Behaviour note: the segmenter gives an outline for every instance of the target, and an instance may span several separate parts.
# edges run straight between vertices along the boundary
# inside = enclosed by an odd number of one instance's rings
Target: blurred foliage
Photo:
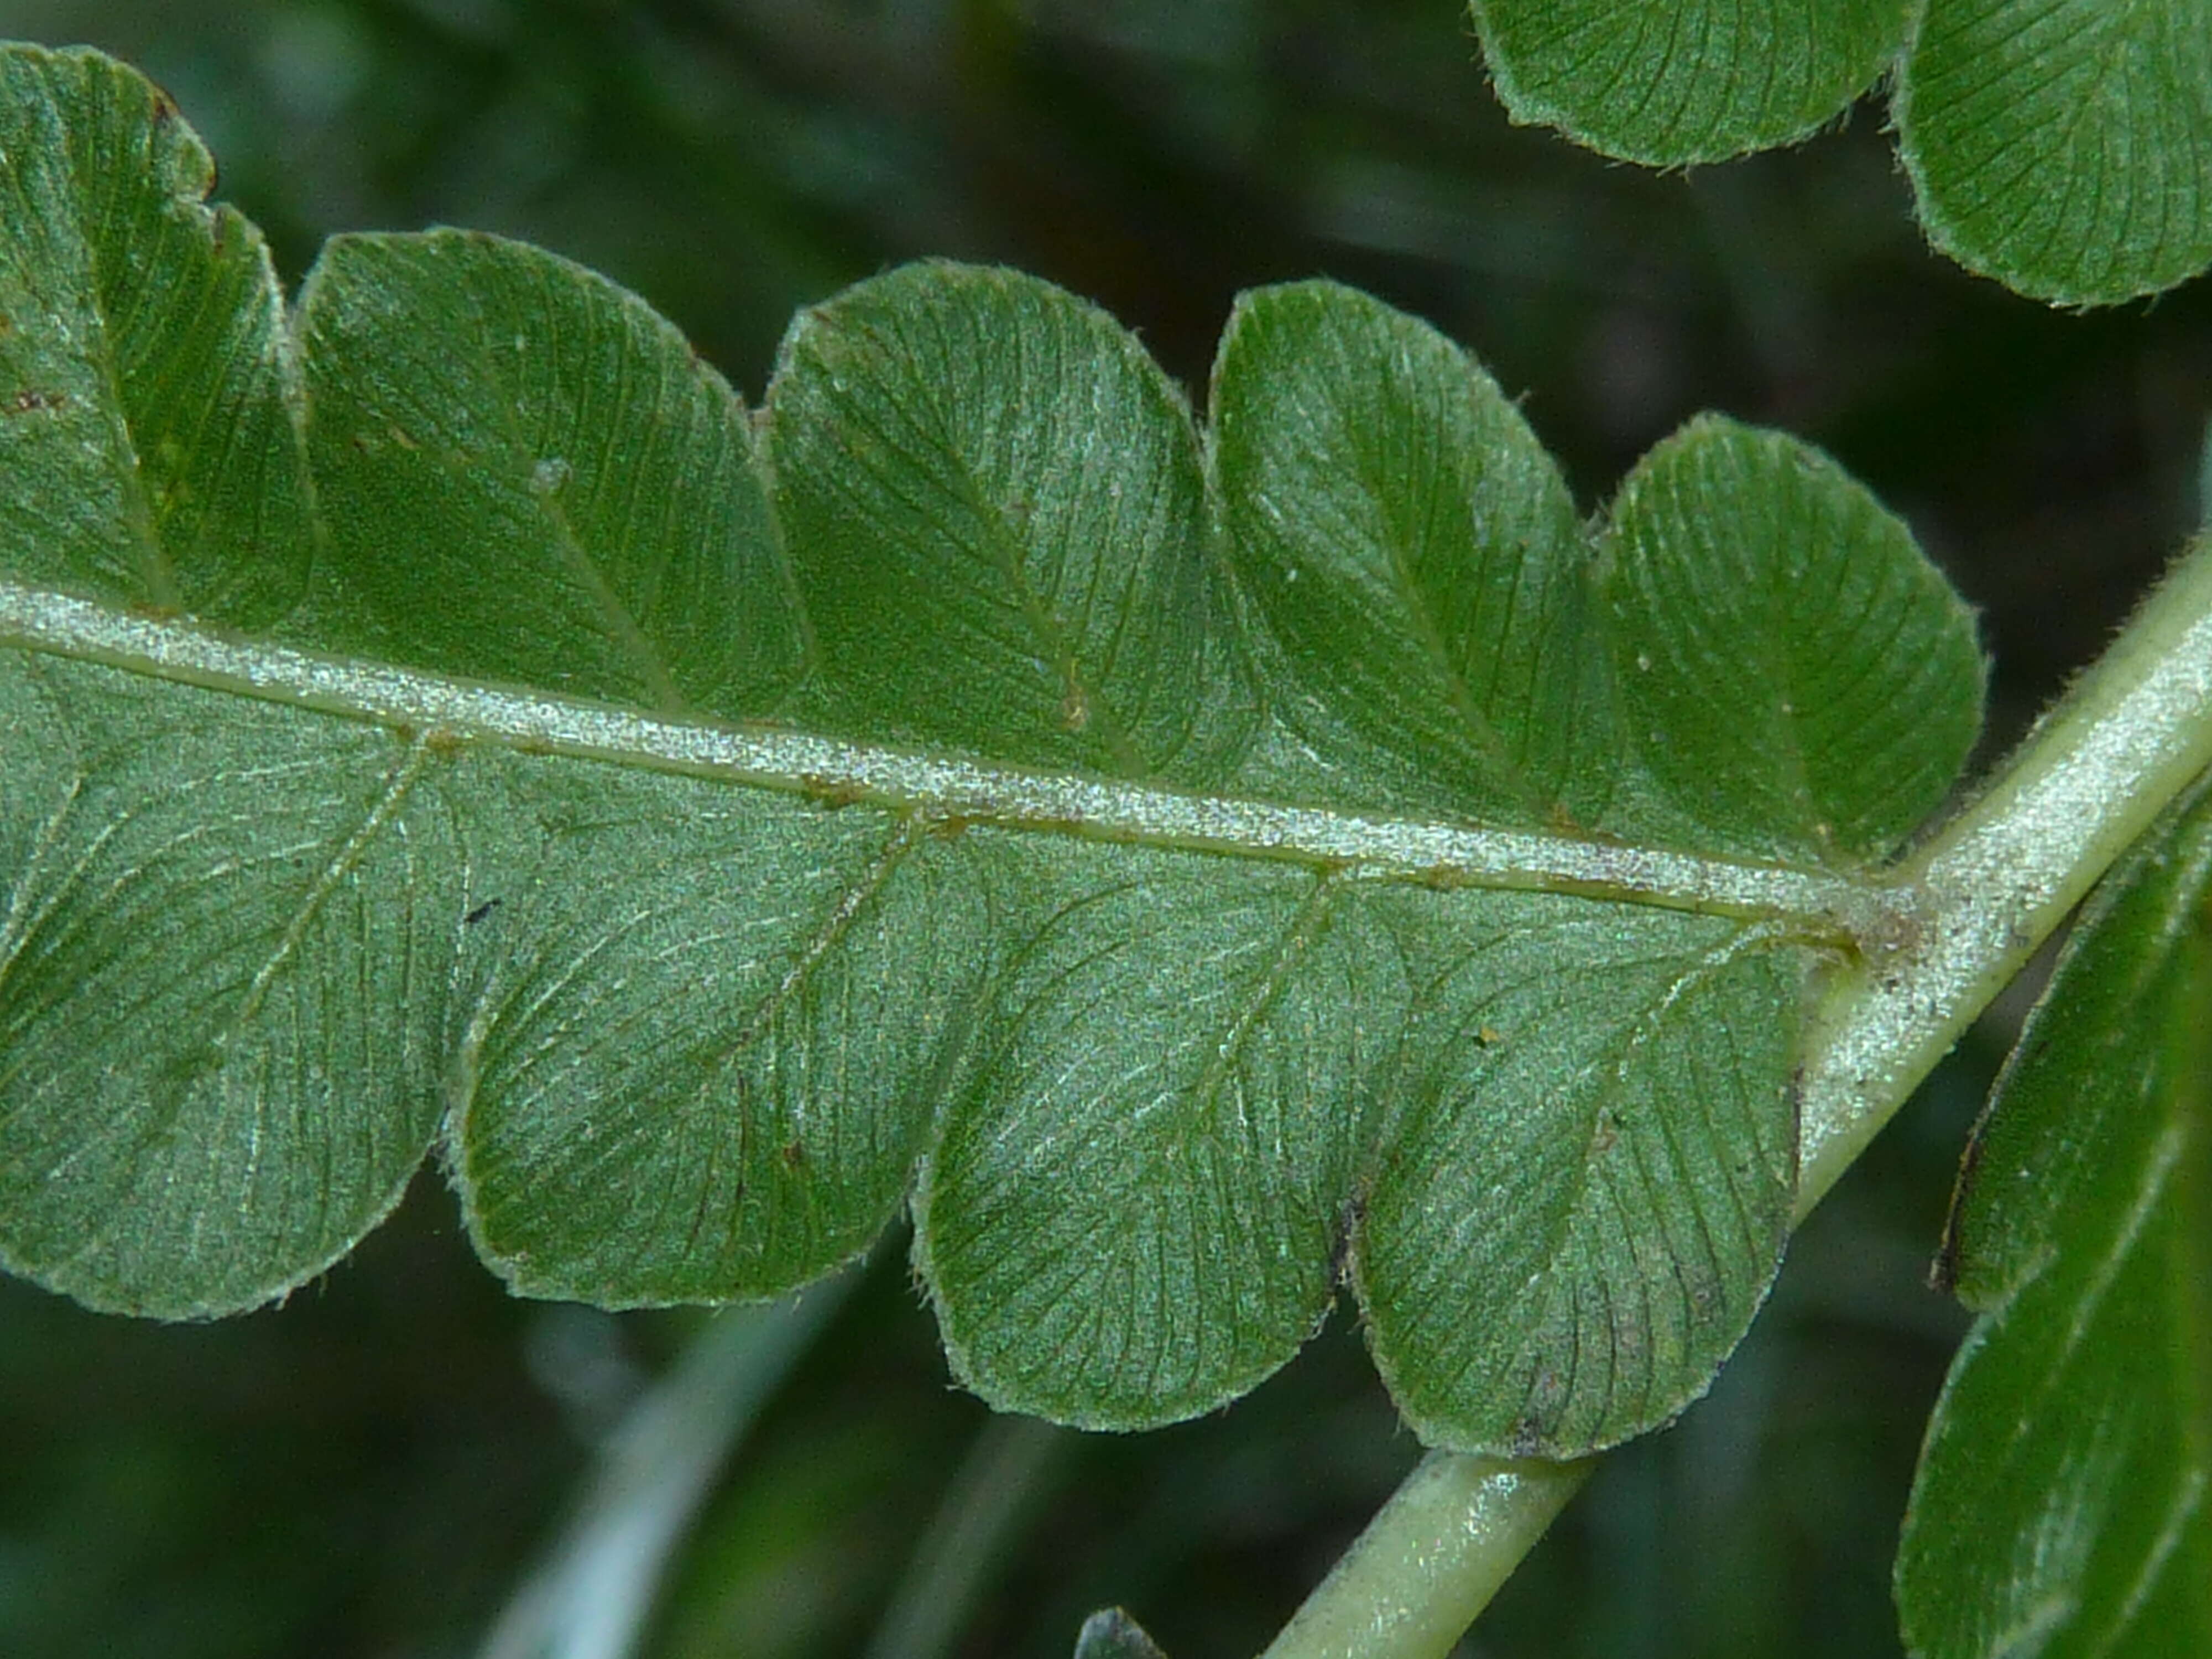
[[[1458,0],[0,0],[0,36],[100,45],[162,81],[223,161],[222,193],[266,227],[292,279],[330,230],[459,222],[526,237],[608,271],[667,311],[741,386],[757,392],[789,313],[886,264],[925,252],[1012,262],[1094,297],[1141,331],[1171,372],[1200,388],[1233,291],[1321,272],[1367,287],[1468,343],[1515,392],[1590,507],[1645,447],[1702,406],[1786,427],[1828,447],[1905,514],[1984,615],[2003,737],[2090,655],[2199,514],[2200,444],[2212,395],[2212,283],[2087,319],[2053,314],[1929,256],[1869,111],[1803,148],[1682,176],[1632,171],[1507,125],[1488,94]],[[161,1328],[100,1319],[15,1284],[0,1284],[0,1653],[412,1659],[470,1653],[561,1515],[592,1443],[702,1316],[605,1316],[507,1300],[463,1246],[447,1196],[426,1180],[395,1224],[285,1309],[212,1328]],[[1480,1656],[1862,1656],[1895,1652],[1887,1566],[1926,1410],[1963,1320],[1922,1284],[1962,1135],[2003,1035],[1994,1018],[1804,1229],[1772,1304],[1705,1406],[1609,1462],[1464,1646]],[[1178,1659],[1255,1652],[1416,1457],[1342,1320],[1279,1378],[1220,1416],[1140,1438],[1063,1437],[1032,1458],[952,1653],[1063,1656],[1093,1607],[1127,1605]],[[890,1250],[748,1439],[678,1565],[649,1650],[673,1659],[861,1653],[960,1471],[994,1455],[982,1408],[947,1389],[930,1322]]]

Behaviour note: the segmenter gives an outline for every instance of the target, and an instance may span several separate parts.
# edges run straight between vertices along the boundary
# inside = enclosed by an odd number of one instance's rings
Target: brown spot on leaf
[[[27,388],[17,392],[0,404],[0,413],[13,415],[58,411],[66,406],[70,400],[66,392],[48,392]]]
[[[867,793],[860,787],[850,781],[811,774],[802,776],[801,784],[805,795],[817,805],[835,811],[865,803],[869,798]]]

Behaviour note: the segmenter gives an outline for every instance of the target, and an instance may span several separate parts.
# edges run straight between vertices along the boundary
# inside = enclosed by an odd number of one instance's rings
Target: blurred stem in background
[[[679,1546],[737,1443],[850,1290],[858,1270],[851,1269],[772,1304],[723,1311],[710,1317],[675,1364],[635,1401],[601,1449],[574,1519],[510,1602],[481,1652],[481,1659],[630,1659],[653,1607],[671,1554]]]
[[[1032,1419],[994,1416],[981,1431],[919,1542],[867,1648],[865,1659],[934,1659],[952,1650],[964,1624],[994,1576],[1017,1546],[1021,1531],[1066,1450],[1072,1432]]]
[[[2197,469],[2197,495],[2200,522],[2207,530],[2212,530],[2212,419],[2208,419]]]

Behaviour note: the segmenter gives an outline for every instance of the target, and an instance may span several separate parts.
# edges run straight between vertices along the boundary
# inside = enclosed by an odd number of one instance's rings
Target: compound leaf
[[[2006,1654],[2197,1656],[2212,1642],[2212,793],[2201,785],[2105,883],[2080,922],[1999,1083],[1962,1171],[1942,1265],[1963,1298],[1983,1315],[1960,1348],[1930,1424],[1897,1564],[1897,1591],[1908,1646],[1926,1659],[1982,1659]]]
[[[434,1146],[482,1254],[520,1290],[617,1305],[770,1295],[860,1253],[912,1193],[916,1256],[959,1375],[996,1403],[1107,1427],[1164,1423],[1231,1400],[1295,1352],[1347,1279],[1363,1298],[1378,1361],[1424,1436],[1457,1447],[1572,1454],[1661,1422],[1704,1388],[1771,1278],[1795,1192],[1794,1030],[1807,971],[1849,939],[1860,883],[1949,783],[1979,708],[1972,625],[1901,529],[1823,459],[1772,436],[1702,423],[1654,453],[1602,527],[1578,526],[1554,467],[1481,369],[1426,326],[1326,283],[1248,295],[1223,346],[1209,435],[1133,338],[1094,308],[1031,277],[939,264],[890,272],[799,318],[757,419],[642,302],[553,255],[464,232],[335,240],[286,319],[249,227],[201,204],[205,158],[156,95],[105,59],[9,48],[7,185],[100,253],[9,241],[0,428],[11,466],[0,562],[0,1261],[95,1305],[178,1317],[251,1307],[322,1271],[380,1217]],[[161,342],[143,383],[85,356],[91,338]],[[1714,688],[1758,715],[1735,730],[1698,711]],[[1823,772],[1820,746],[1850,740],[1855,770]]]

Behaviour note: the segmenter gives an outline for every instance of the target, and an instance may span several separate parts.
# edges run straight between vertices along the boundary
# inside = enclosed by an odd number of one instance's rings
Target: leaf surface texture
[[[770,1296],[857,1255],[910,1198],[916,1259],[958,1376],[995,1404],[1097,1426],[1140,1427],[1215,1408],[1285,1363],[1349,1285],[1401,1406],[1433,1443],[1571,1455],[1664,1421],[1705,1388],[1771,1281],[1796,1192],[1795,1029],[1807,979],[1850,950],[1883,860],[1948,789],[1978,723],[1982,672],[1969,618],[1896,520],[1816,451],[1727,422],[1698,421],[1641,464],[1602,522],[1587,526],[1511,402],[1464,351],[1422,323],[1328,283],[1244,295],[1224,337],[1204,427],[1135,340],[1093,307],[1020,274],[936,264],[891,271],[800,316],[754,412],[639,300],[551,254],[462,231],[335,240],[288,317],[252,227],[204,204],[205,155],[143,80],[94,54],[7,51],[6,186],[40,208],[0,268],[0,1261],[96,1306],[176,1318],[249,1308],[319,1273],[386,1212],[427,1153],[443,1164],[480,1253],[520,1291],[623,1305]]]
[[[2138,0],[2118,7],[2085,0],[1932,0],[1899,81],[1894,106],[1899,143],[1930,240],[1962,263],[2031,296],[2065,305],[2110,304],[2164,290],[2212,265],[2212,0]]]
[[[1905,39],[1912,8],[1902,0],[1473,0],[1472,10],[1498,94],[1516,119],[1556,126],[1580,143],[1621,159],[1667,167],[1717,161],[1803,139],[1873,84]]]

